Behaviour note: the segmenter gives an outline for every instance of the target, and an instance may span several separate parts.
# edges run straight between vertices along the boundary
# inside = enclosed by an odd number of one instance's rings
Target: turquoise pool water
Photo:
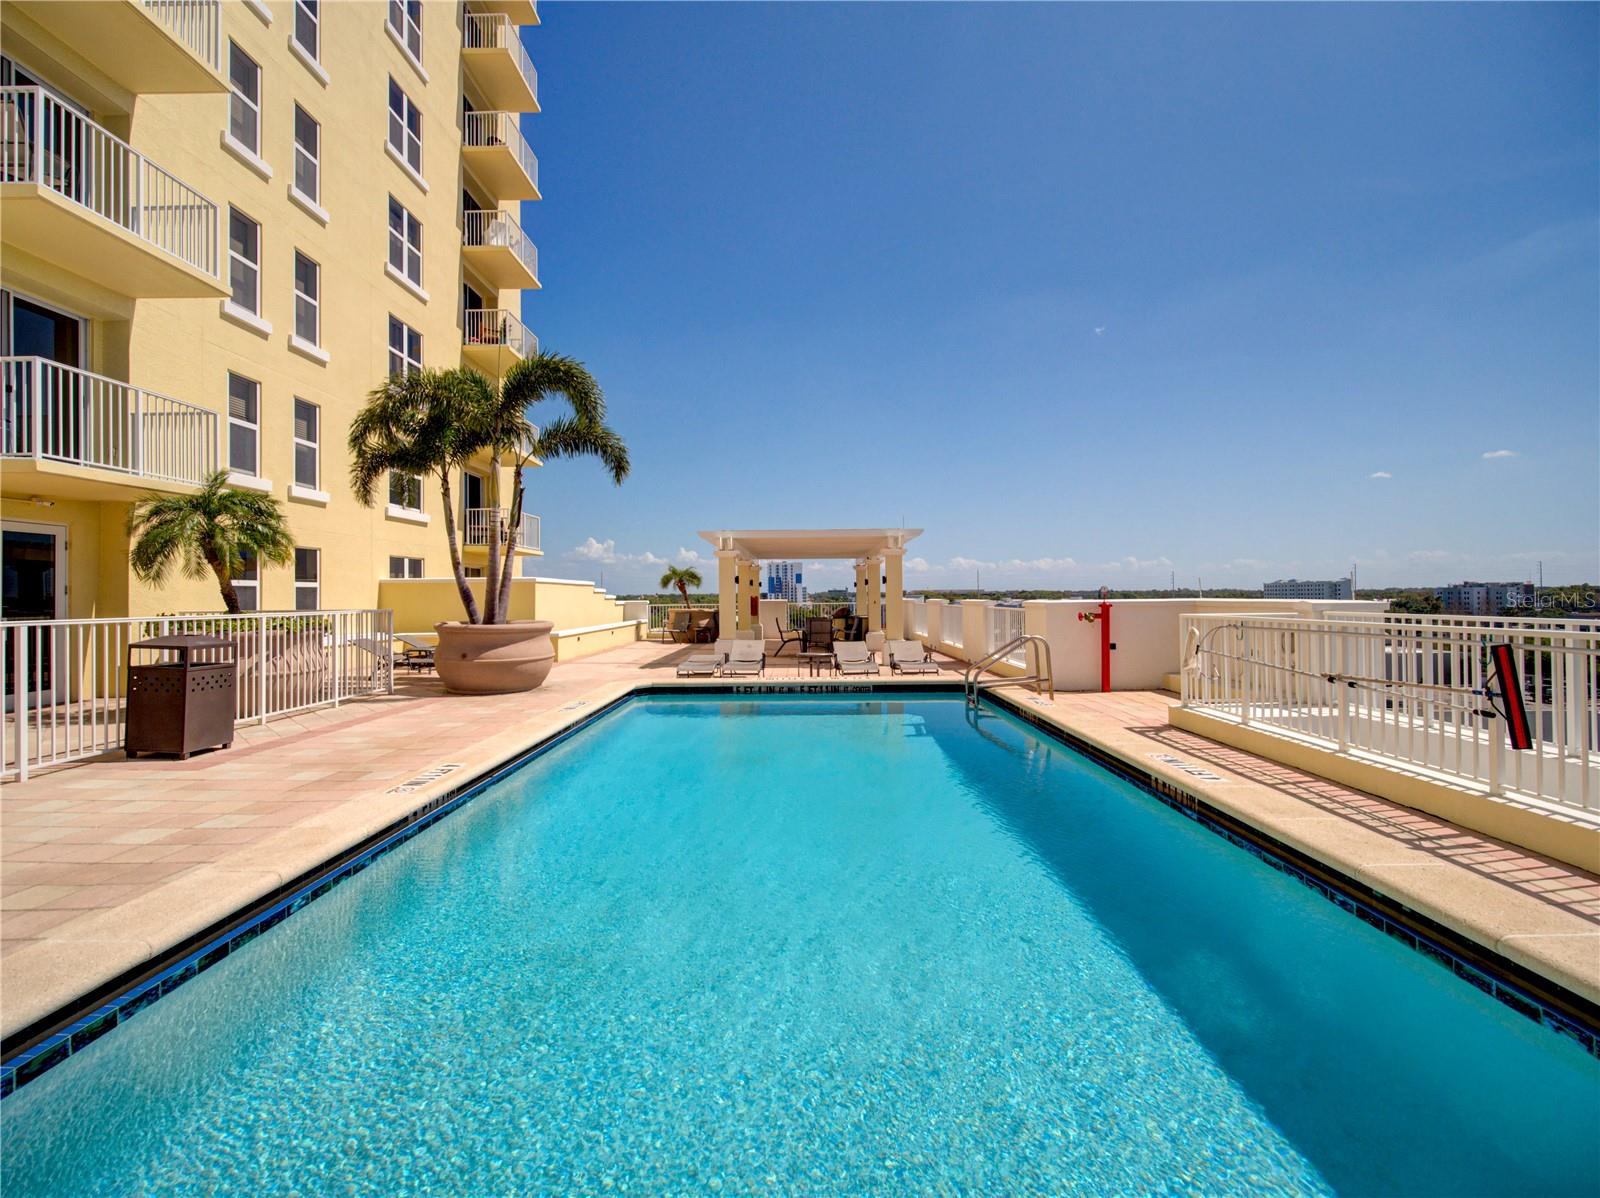
[[[986,715],[974,729],[958,697],[871,701],[796,696],[749,702],[668,697],[637,700],[584,730],[0,1104],[5,1195],[569,1194],[1564,1194],[1593,1193],[1600,1170],[1600,1063],[1179,814],[1009,717]]]

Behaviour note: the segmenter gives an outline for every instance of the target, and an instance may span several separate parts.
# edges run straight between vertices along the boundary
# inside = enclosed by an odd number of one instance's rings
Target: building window
[[[296,547],[295,552],[295,611],[316,611],[320,605],[319,599],[320,549]]]
[[[319,407],[296,397],[294,404],[293,438],[294,448],[294,479],[296,484],[313,490],[317,489],[319,482]]]
[[[295,0],[294,13],[294,39],[312,60],[319,60],[319,0]]]
[[[313,202],[320,202],[320,124],[300,106],[296,104],[294,124],[295,144],[294,187],[305,197]]]
[[[259,473],[259,409],[260,387],[258,382],[230,372],[228,386],[229,464],[230,470],[253,477]]]
[[[295,335],[312,346],[320,345],[320,265],[297,250],[295,254],[294,277],[294,325]]]
[[[229,225],[229,246],[231,298],[235,305],[253,314],[259,315],[260,304],[259,300],[260,228],[259,224],[230,206]]]
[[[422,43],[422,0],[389,0],[387,22],[413,58],[420,63]]]
[[[415,216],[394,198],[389,196],[389,263],[401,274],[420,288],[422,280],[422,226]]]
[[[406,375],[422,369],[422,336],[418,331],[391,315],[389,319],[389,370],[391,375]]]
[[[252,154],[260,154],[260,97],[261,67],[230,40],[230,58],[229,67],[231,91],[229,126],[229,135]]]
[[[419,176],[422,172],[421,131],[420,111],[391,76],[389,82],[389,123],[388,140],[390,145]]]
[[[391,470],[389,477],[389,504],[394,507],[409,511],[419,512],[423,510],[422,483],[422,476]]]
[[[246,551],[241,555],[242,560],[241,568],[232,581],[242,611],[259,611],[259,564],[254,554]]]
[[[424,577],[423,559],[418,557],[390,556],[389,561],[389,577],[399,579]]]

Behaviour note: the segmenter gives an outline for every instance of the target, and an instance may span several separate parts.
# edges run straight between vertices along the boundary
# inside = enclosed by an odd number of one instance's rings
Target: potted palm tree
[[[627,476],[630,465],[626,445],[605,422],[605,402],[600,387],[582,364],[559,354],[541,353],[515,364],[499,384],[468,368],[417,371],[392,377],[373,391],[350,427],[351,484],[360,503],[372,505],[380,482],[391,470],[430,477],[438,484],[449,558],[466,619],[437,623],[436,669],[448,690],[464,693],[500,693],[531,689],[543,683],[554,660],[550,621],[510,621],[514,552],[520,534],[525,470],[532,462],[577,457],[596,457],[617,485]],[[504,519],[490,519],[486,530],[488,557],[481,604],[466,575],[456,530],[452,479],[466,463],[485,454],[491,460],[489,503],[499,511],[502,466],[512,468],[511,492]],[[554,397],[566,400],[569,410],[539,427],[533,423],[529,410]]]
[[[698,571],[691,567],[683,567],[669,566],[661,577],[658,584],[663,591],[674,586],[680,592],[685,608],[691,607],[689,588],[703,586],[703,580]]]

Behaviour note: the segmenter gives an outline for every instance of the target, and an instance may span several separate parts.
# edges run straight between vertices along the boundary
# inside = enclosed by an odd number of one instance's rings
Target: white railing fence
[[[516,27],[505,14],[476,14],[468,13],[464,15],[463,48],[468,50],[479,49],[503,49],[510,53],[520,74],[537,100],[537,73],[518,34]]]
[[[0,622],[0,668],[5,684],[5,720],[0,742],[0,775],[25,780],[31,771],[104,754],[122,747],[126,714],[126,680],[132,643],[167,634],[198,633],[233,640],[238,663],[235,721],[265,723],[271,718],[393,690],[392,611],[360,609],[16,622]]]
[[[216,71],[221,71],[221,35],[222,21],[220,0],[143,0],[144,8],[198,58]]]
[[[517,114],[508,112],[476,111],[465,114],[463,143],[466,148],[484,148],[503,147],[510,150],[537,191],[538,185],[538,161],[521,132]]]
[[[993,652],[1024,633],[1024,610],[1020,607],[990,606],[987,610],[989,633],[988,651]],[[1027,659],[1027,645],[1021,645],[1011,651],[1004,659],[1007,663],[1025,667]]]
[[[806,618],[832,618],[841,608],[853,615],[855,611],[854,599],[846,599],[841,601],[790,603],[788,613],[789,627],[796,631],[802,630]],[[684,610],[684,604],[680,601],[666,603],[650,602],[645,634],[664,637],[672,619],[671,612]],[[692,596],[690,607],[701,611],[718,609],[718,596]],[[769,627],[767,634],[769,638],[776,638],[778,630]]]
[[[0,457],[49,459],[149,478],[197,484],[217,468],[218,415],[213,411],[40,357],[0,357]]]
[[[961,603],[947,603],[941,610],[940,640],[946,644],[958,647],[963,646],[963,611]]]
[[[909,637],[917,638],[926,636],[928,632],[928,617],[926,604],[923,600],[907,599],[904,604],[906,632]]]
[[[1600,631],[1580,621],[1451,617],[1440,623],[1435,617],[1275,618],[1221,614],[1187,615],[1180,619],[1183,705],[1247,726],[1258,725],[1306,739],[1337,752],[1393,762],[1484,787],[1489,794],[1538,800],[1600,816]],[[1504,721],[1494,714],[1489,646],[1508,643],[1515,649],[1534,746],[1528,752],[1511,750]]]
[[[212,276],[218,275],[218,213],[210,200],[41,87],[0,87],[0,182],[26,182],[44,186],[160,250]]]
[[[505,309],[464,309],[464,342],[470,346],[506,346],[525,358],[530,357],[537,352],[537,338],[525,328],[515,313]]]
[[[463,243],[466,248],[482,248],[503,247],[513,252],[530,274],[537,278],[538,270],[537,248],[525,234],[518,222],[505,212],[497,210],[468,210],[465,214]]]
[[[465,513],[464,544],[470,546],[488,546],[494,526],[498,524],[501,543],[504,547],[510,540],[510,509],[500,508],[470,508]],[[516,541],[516,548],[535,549],[540,548],[540,517],[524,510],[521,520]]]

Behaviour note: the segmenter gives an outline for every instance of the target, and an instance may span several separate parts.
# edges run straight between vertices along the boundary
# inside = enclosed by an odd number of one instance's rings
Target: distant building
[[[1263,585],[1263,597],[1269,599],[1316,600],[1349,600],[1354,598],[1354,587],[1353,578],[1347,578],[1332,580],[1305,580],[1291,579],[1268,582]]]
[[[802,577],[802,563],[789,561],[767,562],[767,583],[766,590],[769,598],[782,599],[792,602],[806,602],[807,594]]]
[[[1434,589],[1445,613],[1487,616],[1498,615],[1510,611],[1531,611],[1534,607],[1535,589],[1531,584],[1516,582],[1464,582]]]

